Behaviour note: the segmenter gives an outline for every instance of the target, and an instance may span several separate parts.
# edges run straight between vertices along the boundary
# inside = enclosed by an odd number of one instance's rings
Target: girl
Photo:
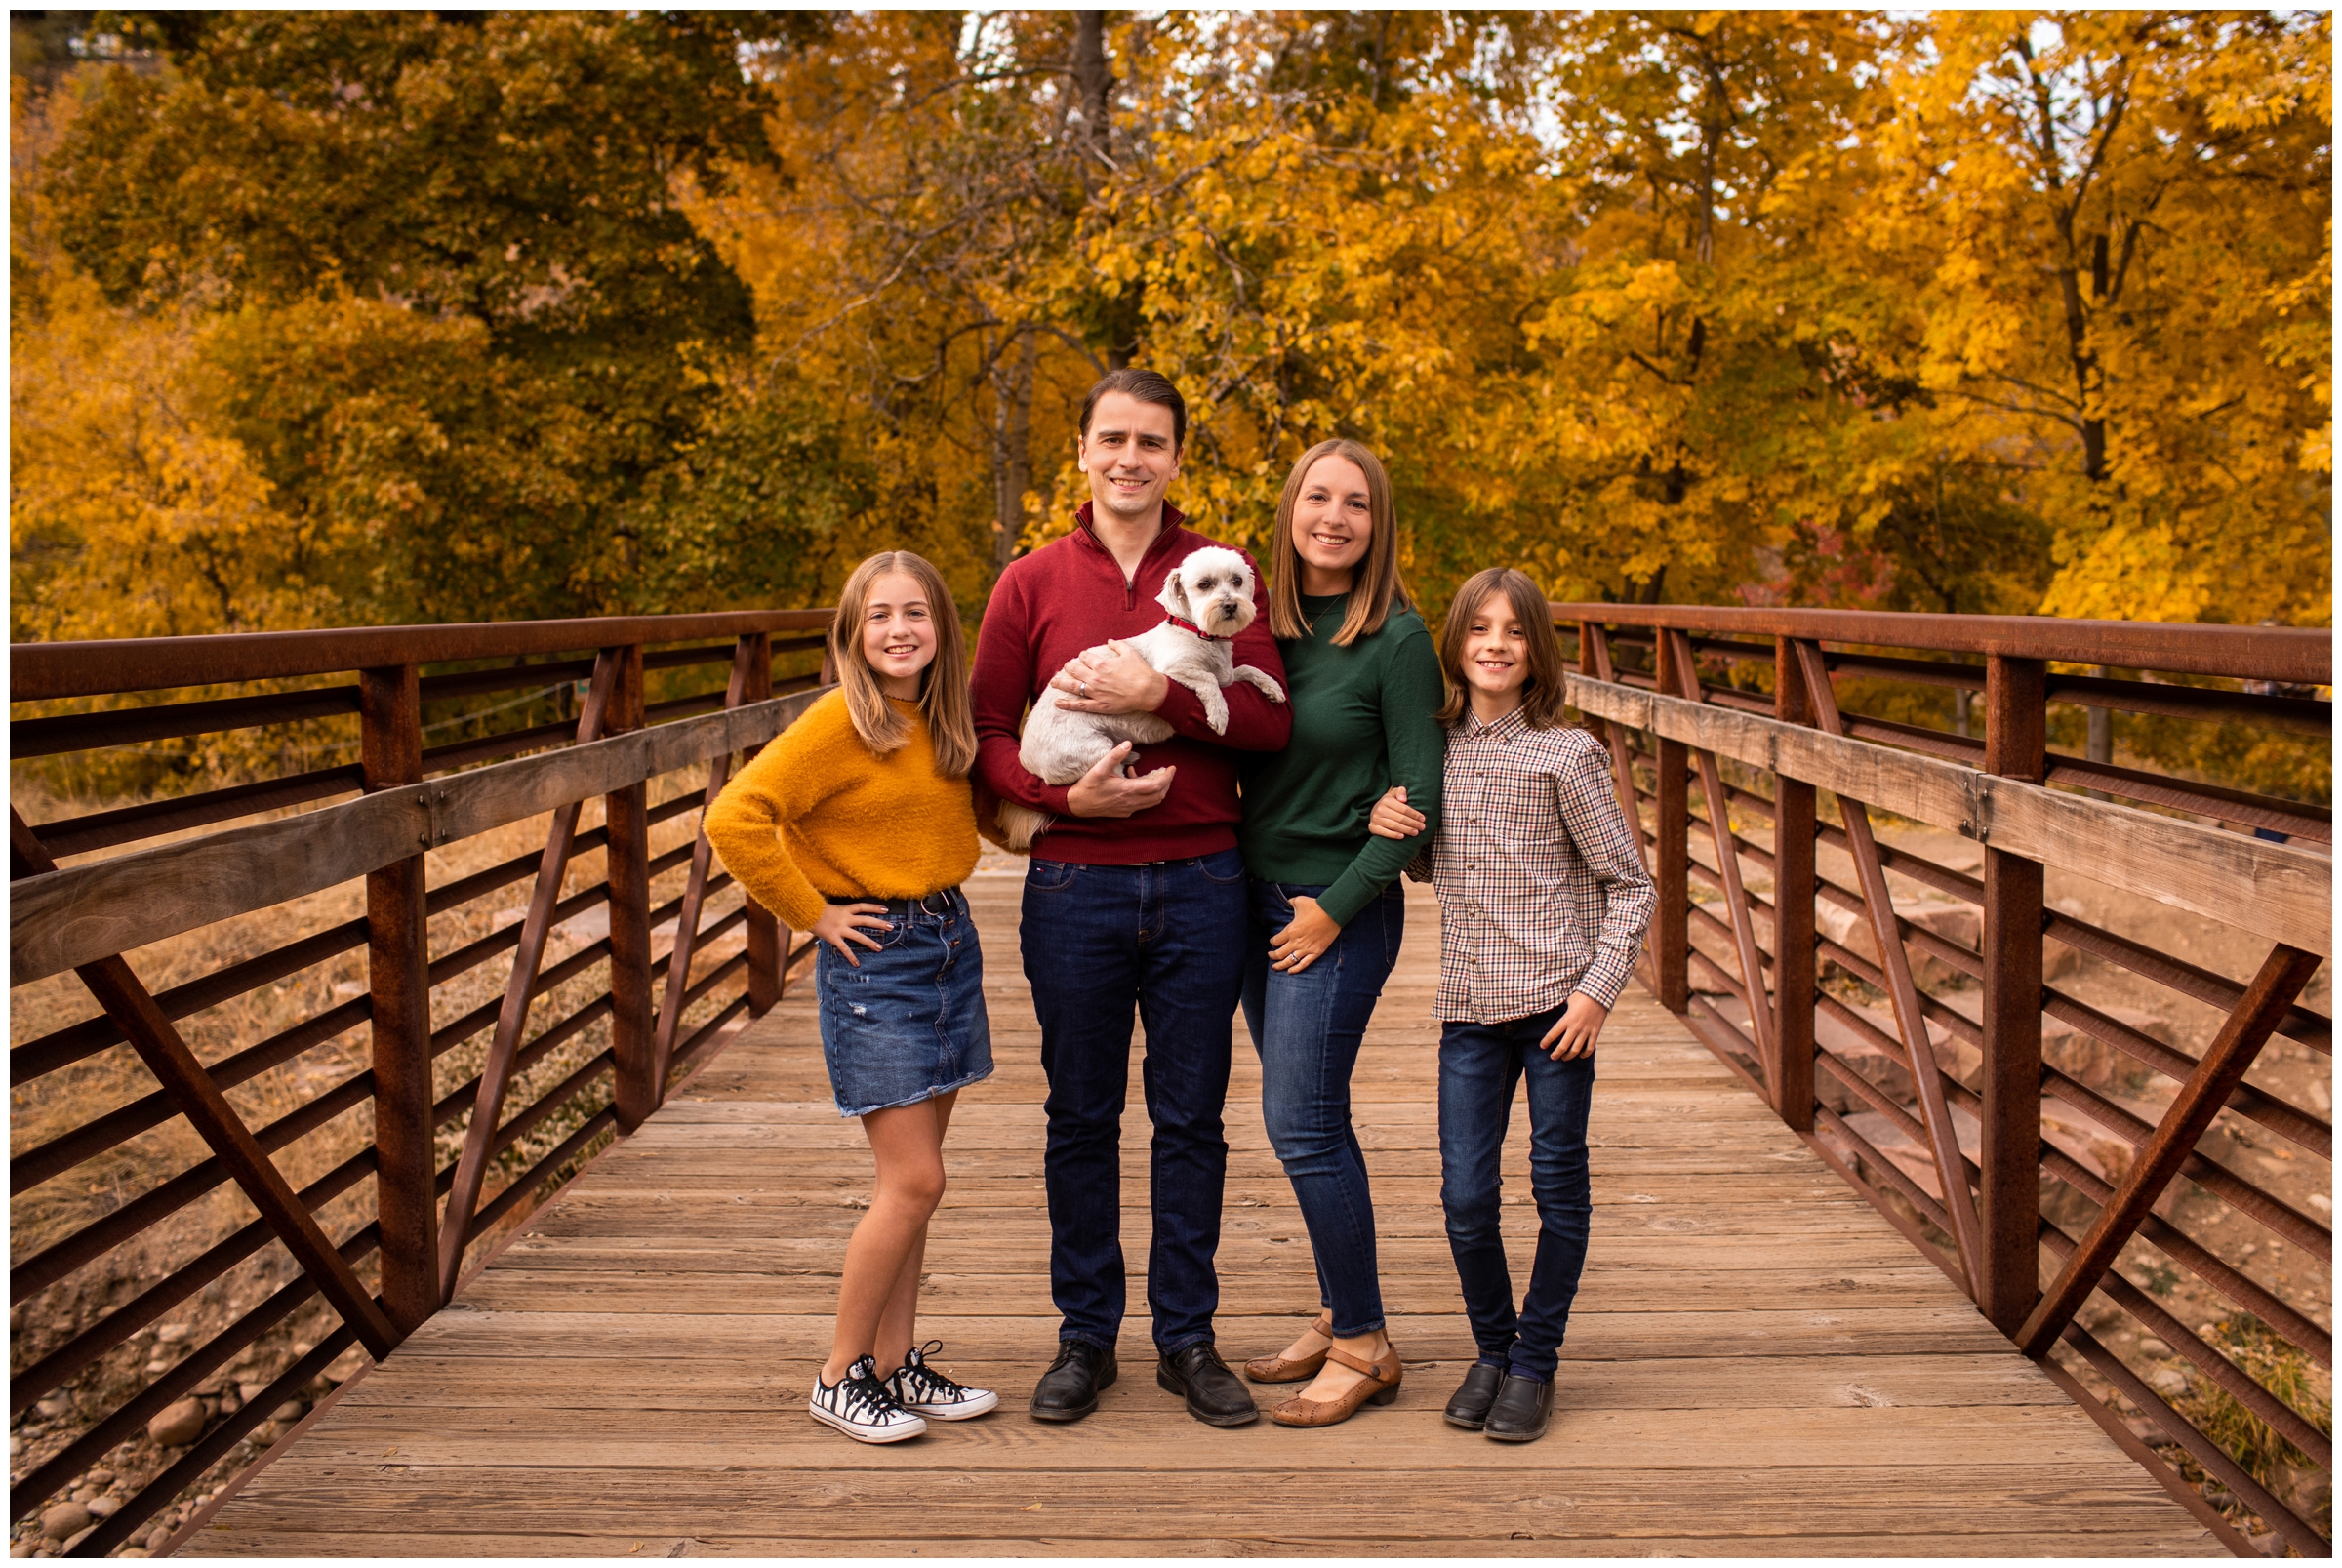
[[[1246,1374],[1260,1383],[1313,1382],[1268,1414],[1283,1426],[1326,1426],[1396,1396],[1401,1372],[1384,1326],[1369,1179],[1351,1116],[1350,1082],[1364,1030],[1401,944],[1405,900],[1394,883],[1411,852],[1365,832],[1369,807],[1393,784],[1411,791],[1426,817],[1436,819],[1443,738],[1436,719],[1442,689],[1427,627],[1402,595],[1392,486],[1374,454],[1352,440],[1328,440],[1308,451],[1291,471],[1278,505],[1272,560],[1271,617],[1291,696],[1294,735],[1284,751],[1246,756],[1239,840],[1250,878],[1251,952],[1241,1002],[1263,1067],[1263,1109],[1270,1140],[1293,1186],[1313,1247],[1322,1311],[1285,1351],[1248,1362]]]
[[[914,1347],[917,1295],[929,1222],[946,1186],[940,1149],[957,1092],[992,1072],[979,945],[959,885],[978,859],[977,828],[968,774],[976,753],[960,621],[940,574],[918,554],[893,550],[865,559],[846,582],[829,638],[839,685],[760,751],[707,813],[707,833],[726,867],[766,909],[817,939],[821,1036],[839,1114],[860,1117],[876,1160],[875,1192],[846,1250],[832,1349],[808,1403],[812,1417],[863,1442],[893,1442],[922,1434],[926,1418],[961,1420],[995,1408],[996,1393],[958,1385],[928,1362],[941,1344]]]
[[[1439,1056],[1439,1121],[1445,1225],[1479,1356],[1443,1411],[1446,1421],[1505,1441],[1532,1441],[1546,1430],[1558,1353],[1587,1251],[1591,1201],[1586,1133],[1598,1034],[1637,957],[1656,901],[1635,833],[1617,804],[1604,744],[1582,729],[1564,727],[1561,657],[1543,592],[1521,572],[1492,568],[1470,579],[1449,608],[1439,661],[1450,689],[1440,716],[1448,728],[1443,820],[1409,875],[1433,880],[1442,912],[1442,953],[1434,1012],[1443,1023]],[[1499,1225],[1500,1158],[1516,1085],[1528,1080],[1531,1181],[1541,1224],[1527,1294],[1516,1312]],[[1428,822],[1394,787],[1371,815],[1376,836],[1411,840]]]

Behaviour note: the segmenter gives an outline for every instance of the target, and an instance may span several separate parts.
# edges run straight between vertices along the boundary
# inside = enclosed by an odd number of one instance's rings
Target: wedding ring
[[[1077,695],[1082,698],[1086,699],[1087,695],[1087,687],[1086,682],[1077,682]]]

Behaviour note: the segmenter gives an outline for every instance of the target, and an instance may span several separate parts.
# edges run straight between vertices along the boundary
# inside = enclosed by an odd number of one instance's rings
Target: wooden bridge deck
[[[1147,1233],[1144,1113],[1125,1119],[1125,1239],[1135,1270],[1121,1379],[1088,1422],[1044,1427],[1022,1405],[1055,1347],[1040,1184],[1042,1077],[1016,945],[1016,881],[1000,874],[971,884],[985,935],[998,1073],[965,1098],[947,1150],[952,1186],[932,1233],[925,1325],[959,1377],[1003,1391],[1001,1412],[892,1449],[858,1446],[811,1422],[801,1403],[828,1339],[836,1267],[869,1177],[861,1132],[833,1113],[807,1001],[794,995],[735,1042],[641,1132],[602,1157],[443,1312],[304,1426],[197,1530],[190,1554],[418,1555],[1961,1554],[2221,1555],[2218,1545],[1657,1005],[1632,989],[1605,1037],[1594,1114],[1595,1235],[1547,1439],[1512,1447],[1444,1426],[1437,1412],[1472,1353],[1438,1215],[1432,992],[1437,911],[1419,896],[1408,942],[1357,1071],[1358,1119],[1376,1184],[1385,1293],[1408,1378],[1399,1402],[1325,1431],[1204,1428],[1154,1386],[1141,1279]],[[1306,1235],[1260,1126],[1257,1065],[1238,1025],[1219,1343],[1232,1360],[1281,1347],[1314,1298]],[[1527,1205],[1524,1110],[1507,1151],[1515,1267],[1524,1280],[1535,1213]]]

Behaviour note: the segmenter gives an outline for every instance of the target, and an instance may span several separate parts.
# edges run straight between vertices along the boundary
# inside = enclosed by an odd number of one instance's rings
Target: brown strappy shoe
[[[1244,1365],[1245,1376],[1252,1382],[1264,1384],[1287,1383],[1312,1379],[1321,1370],[1326,1357],[1325,1350],[1290,1361],[1280,1353],[1250,1359]],[[1331,1316],[1329,1311],[1322,1311],[1310,1326],[1311,1331],[1332,1341]]]
[[[1383,1364],[1367,1362],[1334,1347],[1326,1358],[1365,1375],[1365,1380],[1334,1401],[1314,1401],[1295,1395],[1266,1412],[1273,1423],[1290,1427],[1327,1427],[1347,1420],[1364,1404],[1388,1405],[1397,1397],[1403,1370],[1393,1347]]]

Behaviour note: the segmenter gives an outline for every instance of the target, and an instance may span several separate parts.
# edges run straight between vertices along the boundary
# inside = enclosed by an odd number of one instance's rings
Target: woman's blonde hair
[[[1470,709],[1470,688],[1462,670],[1471,623],[1490,598],[1501,596],[1525,629],[1528,671],[1522,697],[1523,718],[1532,729],[1550,729],[1563,722],[1565,686],[1562,655],[1553,624],[1551,605],[1534,581],[1515,569],[1488,568],[1474,576],[1459,589],[1447,612],[1440,639],[1439,660],[1447,696],[1437,719],[1449,728],[1461,724]]]
[[[883,757],[904,746],[910,735],[909,721],[890,704],[863,650],[863,630],[871,586],[880,576],[900,573],[913,578],[925,595],[936,633],[936,655],[922,672],[918,703],[927,723],[938,773],[947,778],[966,777],[977,754],[968,679],[964,634],[954,602],[937,568],[914,552],[896,550],[877,553],[859,563],[843,586],[829,635],[832,663],[856,731],[870,751]]]
[[[1338,437],[1315,444],[1301,456],[1285,481],[1275,514],[1274,538],[1266,555],[1272,570],[1270,608],[1272,635],[1288,641],[1309,635],[1313,627],[1301,612],[1299,587],[1303,564],[1293,539],[1293,516],[1309,472],[1318,461],[1329,456],[1345,459],[1357,466],[1366,478],[1371,532],[1366,557],[1355,570],[1342,624],[1332,642],[1345,647],[1381,629],[1394,606],[1405,609],[1409,599],[1400,581],[1394,502],[1388,474],[1377,457],[1359,442]]]

